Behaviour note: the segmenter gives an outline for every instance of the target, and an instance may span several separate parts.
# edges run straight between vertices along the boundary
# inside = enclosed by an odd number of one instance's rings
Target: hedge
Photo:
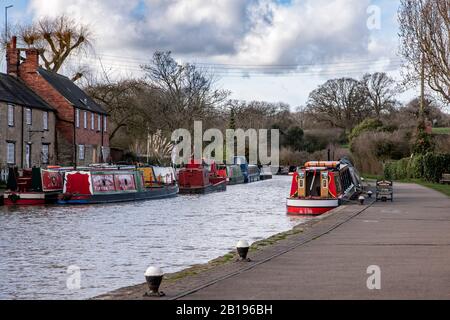
[[[420,155],[385,164],[384,174],[387,179],[393,180],[416,179],[422,179],[429,182],[438,183],[441,178],[443,173],[450,173],[450,154],[442,154],[428,153],[425,155]]]

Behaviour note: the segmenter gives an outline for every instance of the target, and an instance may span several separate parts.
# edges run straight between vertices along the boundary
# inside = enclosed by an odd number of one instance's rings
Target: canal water
[[[182,196],[172,199],[134,203],[73,207],[56,206],[21,208],[0,208],[0,299],[87,299],[123,287],[145,282],[144,273],[149,265],[161,266],[166,273],[176,272],[196,264],[201,264],[223,255],[233,249],[238,240],[245,239],[254,242],[291,229],[306,220],[286,216],[286,198],[289,192],[291,179],[287,177],[276,177],[272,180],[246,185],[230,186],[227,192],[201,196]],[[79,289],[72,287],[78,283],[76,279],[77,274],[81,276]]]

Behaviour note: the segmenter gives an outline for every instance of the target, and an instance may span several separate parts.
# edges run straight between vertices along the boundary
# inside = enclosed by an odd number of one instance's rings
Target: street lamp
[[[12,5],[7,5],[9,6],[5,6],[5,41],[7,44],[8,40],[8,9],[12,8],[14,6]]]

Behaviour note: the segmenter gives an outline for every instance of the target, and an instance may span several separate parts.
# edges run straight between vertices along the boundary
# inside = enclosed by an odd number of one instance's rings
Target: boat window
[[[335,181],[336,191],[338,195],[341,194],[342,191],[341,186],[340,176],[338,175],[335,176]]]
[[[320,172],[318,172],[310,171],[306,173],[306,196],[309,197],[320,197],[321,195],[321,177]]]
[[[344,187],[345,191],[352,186],[352,181],[349,170],[348,169],[343,173],[344,183]]]

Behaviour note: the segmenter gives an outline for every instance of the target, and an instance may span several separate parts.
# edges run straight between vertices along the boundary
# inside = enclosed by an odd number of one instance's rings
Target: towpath
[[[395,188],[396,198],[393,203],[376,203],[370,206],[343,206],[303,232],[262,251],[254,254],[252,264],[233,263],[199,275],[193,276],[166,287],[167,299],[210,300],[240,300],[281,299],[288,300],[317,299],[450,299],[450,198],[435,191],[413,184],[397,184]],[[99,299],[140,299],[145,289],[145,285],[123,289]],[[369,277],[378,275],[379,270],[379,278],[371,277],[369,284],[381,284],[381,289],[369,290],[367,281]],[[375,265],[375,269],[367,269]]]

